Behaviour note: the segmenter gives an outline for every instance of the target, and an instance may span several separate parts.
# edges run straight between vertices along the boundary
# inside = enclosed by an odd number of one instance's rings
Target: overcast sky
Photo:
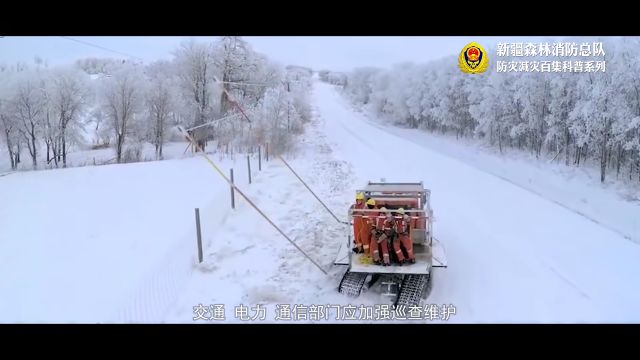
[[[254,49],[285,65],[292,64],[307,66],[317,70],[324,69],[347,71],[360,66],[389,67],[394,64],[407,61],[421,63],[451,55],[457,55],[464,45],[472,41],[478,42],[485,47],[495,47],[498,42],[523,42],[558,41],[561,37],[416,37],[292,37],[288,36],[276,37],[250,37],[243,37],[252,45]],[[19,61],[31,63],[36,55],[48,61],[49,65],[71,63],[80,58],[89,57],[127,57],[113,52],[118,52],[141,59],[146,62],[162,59],[170,59],[172,51],[183,41],[190,37],[156,37],[152,36],[108,37],[72,37],[66,38],[53,36],[45,37],[9,37],[0,38],[0,63],[10,64]],[[213,41],[215,37],[193,37],[202,41]],[[91,45],[103,47],[111,51],[97,48]],[[84,44],[77,41],[89,43]]]

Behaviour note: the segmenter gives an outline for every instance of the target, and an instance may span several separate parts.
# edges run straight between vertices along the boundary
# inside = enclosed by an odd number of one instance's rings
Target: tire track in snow
[[[581,289],[573,282],[561,273],[554,267],[550,265],[545,263],[546,267],[571,288],[575,290],[578,293],[584,298],[588,300],[592,300],[592,298],[586,293]]]

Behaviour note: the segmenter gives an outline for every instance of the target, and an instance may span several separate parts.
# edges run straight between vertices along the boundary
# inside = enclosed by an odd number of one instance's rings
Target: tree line
[[[421,64],[408,63],[395,66],[391,69],[359,68],[348,74],[344,90],[355,103],[364,105],[383,118],[400,125],[435,132],[455,134],[456,138],[474,137],[493,145],[501,152],[511,149],[525,150],[538,157],[544,155],[555,161],[562,161],[569,166],[580,166],[586,162],[598,164],[602,183],[609,174],[640,180],[640,40],[636,38],[610,38],[603,40],[578,38],[566,40],[580,43],[602,41],[605,54],[606,67],[604,72],[496,72],[496,60],[511,61],[519,58],[493,58],[489,69],[485,73],[472,75],[461,72],[457,65],[457,56]]]
[[[189,132],[204,150],[211,144],[222,151],[233,149],[246,150],[269,142],[271,152],[283,152],[289,148],[292,140],[310,116],[308,96],[311,83],[311,69],[291,66],[283,67],[257,52],[241,37],[229,36],[209,43],[192,40],[182,43],[173,53],[172,60],[162,60],[147,64],[124,59],[94,58],[80,59],[71,65],[50,67],[41,58],[30,64],[0,65],[0,137],[14,171],[27,156],[33,168],[67,166],[67,156],[71,148],[113,147],[116,162],[140,161],[140,144],[151,143],[155,148],[157,159],[163,159],[163,145],[172,138],[183,140],[174,130],[177,125],[187,128],[199,127]]]

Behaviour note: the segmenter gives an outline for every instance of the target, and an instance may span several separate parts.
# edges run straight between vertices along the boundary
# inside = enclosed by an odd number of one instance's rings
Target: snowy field
[[[314,322],[310,310],[331,305],[373,306],[382,302],[380,295],[369,291],[354,301],[336,292],[344,268],[331,265],[349,229],[334,220],[282,163],[274,159],[255,170],[251,186],[241,174],[246,174],[244,161],[232,162],[211,157],[225,169],[235,166],[239,187],[292,239],[328,273],[319,270],[237,195],[235,211],[229,208],[229,188],[202,158],[21,173],[0,177],[0,271],[0,322],[130,322],[215,323],[223,320],[194,320],[198,315],[211,318],[213,313],[202,311],[224,305],[224,322],[243,322],[233,308],[243,305],[251,318],[257,305],[267,310],[252,322],[277,322],[276,305],[300,305],[299,322]],[[582,188],[558,176],[536,176],[536,169],[511,160],[493,160],[488,154],[472,154],[422,132],[382,127],[357,111],[330,85],[315,82],[313,97],[314,118],[288,161],[337,215],[344,219],[355,192],[369,180],[422,181],[431,191],[435,217],[434,232],[447,249],[448,269],[437,269],[428,302],[436,305],[451,304],[457,309],[448,322],[478,323],[547,322],[640,322],[640,245],[632,240],[639,233],[632,220],[638,206],[587,184]],[[196,266],[193,210],[201,207],[205,262]],[[331,314],[328,321],[335,322],[335,314]],[[430,320],[403,320],[413,323]]]
[[[229,190],[210,169],[206,161],[198,156],[188,159],[39,171],[18,172],[0,178],[0,293],[3,299],[0,303],[0,322],[157,322],[162,320],[166,307],[174,300],[193,269],[197,256],[195,231],[194,208],[200,207],[201,215],[211,217],[206,226],[213,226],[224,221],[228,204]],[[171,156],[180,156],[187,144],[177,144],[167,147]],[[246,171],[236,176],[238,183],[247,182]],[[224,170],[234,166],[230,159],[220,162]],[[246,163],[240,160],[237,166],[243,169]],[[203,225],[203,232],[212,230]]]

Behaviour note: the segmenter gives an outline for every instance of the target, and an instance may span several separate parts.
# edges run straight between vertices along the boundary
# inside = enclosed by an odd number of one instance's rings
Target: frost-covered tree
[[[182,84],[183,88],[183,93],[186,104],[189,108],[193,119],[191,123],[193,127],[201,125],[209,120],[213,120],[213,116],[214,111],[213,104],[214,74],[213,51],[210,45],[191,40],[187,42],[182,43],[179,48],[175,53],[175,61]],[[205,149],[206,141],[210,133],[209,127],[201,127],[195,132],[191,134],[197,142],[200,148]]]
[[[59,162],[61,156],[64,168],[66,166],[68,149],[71,140],[75,138],[82,129],[79,119],[85,108],[89,92],[84,74],[73,68],[61,68],[55,70],[51,75],[51,84],[47,100],[54,117],[57,129],[55,133],[57,143],[54,147],[54,154],[56,154]]]
[[[99,58],[86,58],[75,61],[77,62],[74,64],[85,72],[90,75],[109,74],[115,69],[123,63],[123,59]]]
[[[372,91],[372,80],[375,74],[383,70],[370,67],[360,68],[355,70],[348,79],[348,86],[344,89],[352,97],[355,102],[363,104],[369,104]],[[323,75],[322,71],[320,76],[322,80]],[[328,71],[326,75],[328,77]]]
[[[20,73],[15,79],[12,100],[13,111],[19,123],[19,131],[23,140],[26,145],[32,160],[34,170],[37,166],[38,140],[40,137],[43,115],[45,108],[45,98],[43,94],[44,82],[38,73],[34,71],[27,70]]]
[[[177,80],[172,71],[172,64],[164,61],[160,61],[152,64],[147,68],[149,83],[146,96],[146,103],[148,114],[148,121],[147,125],[150,141],[155,146],[156,158],[160,160],[163,156],[162,152],[164,143],[166,142],[166,134],[171,118],[175,115],[177,92]]]
[[[0,97],[0,130],[2,133],[2,139],[6,147],[10,161],[12,171],[16,169],[20,161],[20,138],[18,128],[19,125],[16,117],[9,102]]]
[[[105,81],[103,97],[103,102],[104,109],[110,120],[110,124],[114,135],[116,154],[116,160],[118,163],[122,162],[123,152],[125,143],[127,136],[139,134],[139,112],[142,106],[144,90],[143,89],[143,83],[140,76],[141,72],[140,68],[133,65],[125,65],[113,72],[111,77]]]
[[[239,36],[226,36],[219,39],[214,45],[214,63],[219,76],[219,80],[222,81],[222,86],[226,91],[221,92],[220,99],[220,117],[226,115],[231,109],[231,102],[226,93],[240,99],[246,96],[246,90],[247,86],[241,83],[248,83],[250,79],[250,74],[257,71],[262,60],[253,52],[249,44]]]
[[[238,147],[250,150],[259,144],[273,140],[279,144],[287,143],[289,137],[299,131],[301,124],[310,117],[308,95],[312,71],[292,67],[288,70],[271,61],[265,56],[254,51],[240,36],[220,37],[210,45],[194,42],[183,44],[180,51],[176,52],[175,63],[181,78],[183,98],[186,104],[198,105],[197,116],[204,115],[191,125],[200,127],[192,131],[202,147],[204,140],[216,140],[218,149],[223,148],[228,154],[229,148]],[[272,152],[277,147],[285,150],[285,146],[272,144]],[[276,117],[267,114],[274,114],[275,108],[282,109]],[[282,124],[285,133],[280,133]],[[176,114],[181,114],[185,111],[179,110]],[[180,110],[185,106],[177,106]]]
[[[45,59],[37,59],[34,69],[22,63],[0,67],[0,127],[2,139],[11,159],[12,169],[20,162],[20,148],[28,148],[34,167],[46,151],[46,163],[67,165],[67,156],[70,146],[87,142],[94,147],[114,145],[117,162],[136,160],[145,141],[155,146],[157,159],[163,157],[163,144],[170,139],[168,132],[172,126],[200,127],[191,133],[203,149],[207,141],[214,141],[232,151],[234,147],[244,151],[250,151],[269,142],[271,152],[286,151],[294,136],[302,131],[302,125],[312,117],[309,102],[312,70],[296,66],[285,67],[256,52],[241,37],[221,37],[215,41],[206,43],[191,41],[181,44],[170,61],[159,61],[145,66],[118,59],[91,58],[78,60],[73,66],[48,67]],[[230,94],[223,96],[223,89]]]
[[[493,73],[488,76],[486,84],[478,91],[471,92],[469,96],[472,103],[469,110],[470,114],[475,120],[477,125],[475,128],[476,133],[482,138],[486,138],[491,145],[497,145],[501,153],[502,152],[505,141],[511,129],[509,125],[518,120],[515,114],[515,99],[513,96],[513,78],[508,74]]]

